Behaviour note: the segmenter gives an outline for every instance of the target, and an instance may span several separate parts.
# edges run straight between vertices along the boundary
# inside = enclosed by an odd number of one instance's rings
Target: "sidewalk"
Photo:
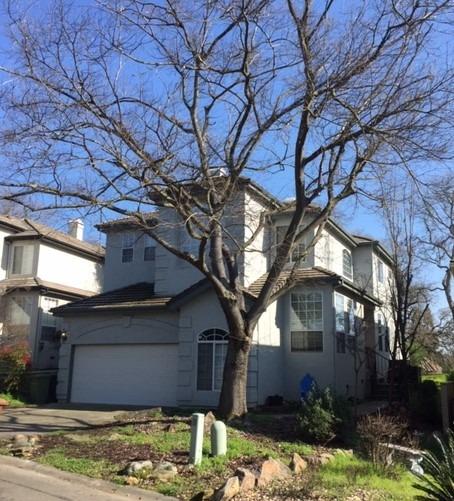
[[[39,501],[159,501],[178,501],[174,498],[167,497],[151,491],[130,487],[125,487],[101,480],[91,479],[86,477],[65,472],[29,461],[0,455],[0,501],[22,501],[26,500]]]

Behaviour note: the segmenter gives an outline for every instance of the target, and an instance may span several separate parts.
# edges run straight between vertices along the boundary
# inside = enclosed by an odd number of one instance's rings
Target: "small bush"
[[[357,430],[360,440],[361,447],[366,457],[373,463],[376,468],[384,470],[388,469],[392,464],[391,456],[393,454],[387,446],[392,443],[401,440],[407,433],[407,424],[403,421],[396,417],[384,415],[380,414],[366,416],[361,419],[358,424]]]
[[[422,501],[452,501],[454,498],[454,432],[449,430],[447,439],[443,440],[436,436],[437,446],[433,452],[428,451],[424,453],[422,465],[425,473],[420,477],[421,481],[413,486],[424,493],[416,498]]]
[[[318,390],[315,386],[307,396],[301,407],[298,418],[298,423],[299,431],[303,440],[308,442],[326,444],[337,436],[340,432],[342,428],[351,418],[350,406],[348,402],[340,397],[333,395],[329,388],[322,390]]]
[[[454,370],[451,370],[447,375],[447,381],[452,382],[454,382]]]
[[[0,346],[0,372],[7,374],[2,385],[3,386],[2,390],[8,393],[17,394],[21,382],[26,371],[30,368],[31,358],[27,343],[23,342],[9,345]]]

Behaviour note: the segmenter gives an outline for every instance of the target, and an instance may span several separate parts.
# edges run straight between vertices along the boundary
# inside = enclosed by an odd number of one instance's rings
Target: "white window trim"
[[[122,235],[121,264],[129,264],[134,262],[134,256],[135,252],[134,252],[136,236],[134,232],[124,232]],[[132,250],[132,256],[131,260],[124,261],[124,251],[126,250]]]
[[[200,392],[209,393],[213,392],[220,393],[221,388],[217,389],[215,387],[216,372],[215,355],[215,345],[227,345],[228,343],[228,333],[225,329],[217,327],[213,327],[211,328],[205,329],[197,335],[197,364],[195,373],[196,379],[196,391]],[[208,344],[212,345],[212,357],[213,362],[212,366],[211,383],[211,390],[198,389],[198,372],[199,356],[198,345],[200,344]],[[200,336],[210,331],[219,331],[219,333],[222,333],[227,336],[227,338],[220,340],[201,340]]]
[[[292,249],[290,252],[287,262],[292,263],[306,263],[308,255],[308,251],[305,238],[302,238],[299,242],[294,244]],[[284,233],[287,231],[288,225],[277,225],[274,229],[274,238],[276,247],[280,243],[279,238],[279,229],[283,229]],[[304,257],[294,259],[294,256],[297,252],[299,248],[301,254],[305,253]],[[302,227],[298,227],[298,232],[301,231]]]
[[[319,290],[312,290],[310,291],[306,291],[294,292],[290,294],[290,307],[292,310],[292,297],[298,295],[319,294],[320,296],[321,313],[320,328],[318,329],[307,329],[298,318],[298,326],[294,325],[294,322],[291,318],[289,331],[290,337],[289,341],[290,353],[323,353],[325,348],[324,323],[324,318],[323,291]],[[292,350],[292,332],[321,332],[321,350]],[[298,316],[295,311],[296,318]]]
[[[12,277],[29,277],[35,275],[35,263],[36,259],[37,247],[35,243],[25,242],[19,242],[17,243],[13,243],[9,248],[9,258],[8,275]],[[15,249],[20,248],[20,247],[24,248],[28,247],[32,248],[31,263],[30,272],[24,273],[23,274],[22,269],[20,273],[14,273],[14,261]],[[23,268],[23,263],[24,255],[22,255],[21,268]]]
[[[348,279],[348,280],[353,281],[353,259],[351,251],[345,248],[342,251],[342,275]],[[348,255],[350,260],[350,272],[346,274],[345,260],[345,256]]]

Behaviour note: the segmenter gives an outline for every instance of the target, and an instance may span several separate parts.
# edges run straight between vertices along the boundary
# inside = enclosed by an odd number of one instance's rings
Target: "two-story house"
[[[169,252],[140,230],[134,220],[126,218],[102,224],[98,227],[106,236],[105,286],[102,294],[68,304],[53,310],[65,320],[66,341],[61,345],[57,392],[59,400],[79,403],[185,406],[216,406],[218,401],[229,334],[224,316],[209,282],[192,266]],[[385,287],[391,259],[378,242],[350,234],[330,219],[315,245],[310,247],[304,260],[298,259],[305,242],[295,248],[283,277],[298,260],[293,286],[270,305],[258,322],[249,361],[248,384],[248,402],[250,406],[263,404],[269,395],[280,395],[289,400],[299,400],[299,382],[309,372],[321,387],[328,386],[345,395],[363,397],[370,391],[370,381],[376,377],[381,338],[385,333],[385,295],[381,291],[381,284]],[[250,236],[257,228],[258,214],[265,210],[275,214],[247,248],[240,265],[241,278],[251,297],[258,294],[268,271],[274,247],[290,217],[291,205],[282,203],[250,180],[243,179],[235,203],[235,216],[225,218],[237,242],[248,242]],[[190,252],[193,245],[171,209],[160,209],[159,221],[166,221],[166,237]],[[376,327],[382,314],[382,328]]]
[[[104,248],[83,241],[83,223],[78,220],[70,221],[68,235],[37,222],[6,215],[0,215],[0,254],[1,258],[0,275],[0,323],[3,343],[25,342],[30,348],[32,369],[56,369],[58,365],[60,319],[51,313],[52,309],[72,301],[94,295],[101,290]]]

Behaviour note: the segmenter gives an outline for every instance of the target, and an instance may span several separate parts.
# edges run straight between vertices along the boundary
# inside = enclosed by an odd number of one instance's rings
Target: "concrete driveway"
[[[177,501],[176,499],[164,496],[153,492],[131,487],[123,487],[106,481],[90,479],[85,477],[64,472],[45,466],[30,461],[7,457],[0,457],[0,501],[22,501],[26,500],[39,501],[86,501]]]
[[[62,406],[56,405],[51,406],[8,409],[0,414],[0,439],[4,438],[8,438],[18,433],[27,434],[40,434],[54,431],[65,430],[69,431],[105,425],[115,422],[115,416],[119,415],[122,411],[118,409],[114,410],[100,407],[88,408]]]

